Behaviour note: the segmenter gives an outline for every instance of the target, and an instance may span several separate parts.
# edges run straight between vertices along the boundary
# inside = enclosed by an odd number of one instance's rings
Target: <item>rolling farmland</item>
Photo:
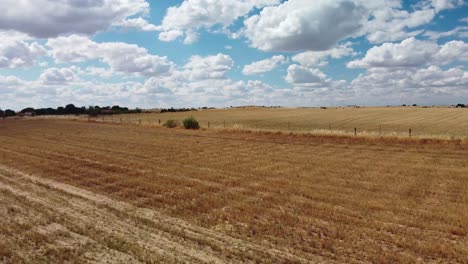
[[[115,116],[113,122],[119,122],[121,117],[123,122],[139,123],[140,119],[144,123],[157,124],[159,120],[163,122],[170,119],[181,120],[191,114],[198,119],[203,127],[207,127],[209,121],[212,128],[233,128],[288,131],[299,132],[308,132],[312,131],[325,132],[330,130],[334,133],[353,133],[356,127],[359,133],[372,134],[380,134],[380,128],[383,135],[396,136],[406,136],[411,128],[413,135],[423,137],[468,138],[468,109],[462,109],[442,107],[438,108],[406,107],[375,107],[357,108],[347,107],[345,108],[330,108],[326,109],[312,108],[252,108],[207,110],[188,112],[136,114]],[[105,117],[109,122],[112,117]]]
[[[27,263],[68,261],[97,262],[105,260],[113,262],[175,262],[235,262],[296,263],[333,262],[339,263],[452,262],[466,263],[468,254],[468,145],[460,141],[376,140],[347,137],[330,137],[210,130],[190,131],[140,126],[77,121],[33,119],[0,121],[0,214],[0,261],[8,263]]]

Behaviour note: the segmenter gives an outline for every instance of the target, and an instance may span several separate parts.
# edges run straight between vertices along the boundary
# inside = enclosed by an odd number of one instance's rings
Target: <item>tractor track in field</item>
[[[314,260],[301,258],[290,253],[265,247],[251,242],[230,237],[224,234],[208,229],[200,227],[172,217],[166,216],[154,210],[139,208],[124,202],[114,200],[105,196],[76,187],[40,177],[26,174],[15,169],[0,164],[0,189],[34,204],[59,216],[57,219],[63,219],[58,223],[50,223],[49,227],[67,232],[75,233],[75,237],[84,238],[97,244],[106,251],[89,258],[87,262],[100,262],[105,259],[113,263],[120,261],[127,261],[149,263],[160,261],[178,263],[227,263],[256,262],[263,258],[273,262],[302,263],[315,263],[324,262],[319,256]],[[48,227],[35,227],[37,228],[48,229]]]

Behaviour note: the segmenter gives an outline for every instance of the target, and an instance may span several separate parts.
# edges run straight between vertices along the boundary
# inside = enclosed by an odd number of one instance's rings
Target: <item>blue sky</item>
[[[53,107],[70,103],[78,105],[121,105],[146,108],[248,105],[326,106],[357,104],[361,105],[438,104],[468,103],[468,43],[468,5],[462,0],[427,0],[415,1],[379,0],[282,0],[180,0],[158,1],[132,0],[60,0],[56,1],[36,0],[23,1],[5,0],[0,3],[0,8],[7,11],[0,19],[0,108]]]

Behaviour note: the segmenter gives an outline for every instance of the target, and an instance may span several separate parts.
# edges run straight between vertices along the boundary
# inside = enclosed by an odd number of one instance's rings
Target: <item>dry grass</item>
[[[206,128],[210,122],[210,128],[226,128],[249,129],[276,130],[298,132],[325,132],[354,134],[354,128],[357,128],[359,134],[380,135],[380,126],[384,136],[400,136],[407,137],[411,127],[413,136],[422,137],[464,138],[468,137],[468,109],[462,109],[442,107],[438,108],[406,107],[367,107],[365,108],[331,108],[327,109],[309,108],[281,108],[277,109],[261,108],[208,110],[192,112],[139,114],[114,116],[112,121],[117,122],[129,122],[138,123],[140,119],[143,124],[156,124],[161,119],[161,124],[170,119],[181,120],[186,117],[192,115],[200,121],[200,125]],[[111,121],[111,117],[105,117],[107,121]]]
[[[346,263],[369,262],[380,263],[449,262],[468,263],[468,158],[468,145],[464,141],[412,140],[388,139],[384,140],[348,137],[320,136],[209,130],[195,131],[175,130],[141,126],[49,120],[12,120],[0,123],[0,164],[95,192],[184,221],[194,227],[202,228],[226,239],[216,243],[204,235],[193,238],[205,250],[196,249],[223,261],[244,262],[283,262],[320,261]],[[0,249],[0,258],[13,259],[22,240],[11,231],[0,229],[0,235],[14,251]],[[38,215],[42,210],[33,210],[17,201],[3,199],[9,193],[2,192],[2,210],[7,204],[19,206],[24,214]],[[115,244],[101,242],[106,246],[137,257],[140,249],[128,249]],[[234,247],[228,237],[250,246],[249,250],[232,251]],[[165,233],[183,237],[183,231],[166,226]],[[17,227],[18,232],[31,229],[37,223],[25,221],[31,226]],[[147,256],[157,260],[162,257],[149,252]],[[25,248],[25,252],[31,252],[34,245]],[[138,225],[149,225],[145,220]]]

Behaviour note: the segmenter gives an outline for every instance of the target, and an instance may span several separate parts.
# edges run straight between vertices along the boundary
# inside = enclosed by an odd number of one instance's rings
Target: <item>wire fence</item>
[[[198,119],[201,129],[220,129],[265,131],[299,133],[309,133],[329,135],[363,136],[380,137],[397,137],[420,138],[460,139],[468,139],[468,130],[465,136],[458,134],[453,134],[449,132],[431,132],[426,129],[420,129],[409,126],[404,128],[401,125],[397,130],[392,126],[387,126],[384,124],[377,124],[370,128],[369,125],[360,127],[359,125],[340,124],[336,123],[323,124],[317,123],[312,126],[288,121],[281,123],[275,121],[273,125],[267,121],[259,122],[253,122],[226,120],[216,120]],[[105,115],[93,117],[86,115],[78,116],[53,116],[48,118],[56,118],[78,120],[92,122],[98,122],[144,126],[163,126],[165,122],[172,119],[154,118],[138,118],[121,115]]]
[[[202,129],[214,129],[247,130],[292,133],[309,133],[325,135],[367,136],[374,137],[396,137],[450,139],[468,139],[468,129],[463,130],[463,125],[447,131],[433,130],[429,127],[418,124],[402,125],[387,124],[375,122],[375,124],[362,124],[357,121],[354,125],[352,121],[344,123],[334,122],[325,123],[321,122],[314,123],[309,120],[305,120],[299,122],[272,120],[246,120],[220,119],[212,120],[200,118],[202,119],[197,119]],[[61,119],[76,120],[92,122],[99,122],[119,124],[124,124],[144,126],[163,126],[166,121],[171,120],[171,118],[152,118],[127,115],[102,115],[98,116],[78,115],[64,115],[62,116],[14,117],[9,119],[19,120],[28,119]]]

